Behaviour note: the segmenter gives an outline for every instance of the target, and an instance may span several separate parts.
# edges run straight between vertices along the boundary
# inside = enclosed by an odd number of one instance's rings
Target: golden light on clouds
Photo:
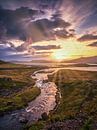
[[[54,40],[54,44],[58,44],[61,45],[62,49],[57,50],[53,50],[53,52],[51,56],[52,59],[55,60],[59,60],[57,61],[63,60],[67,59],[66,60],[78,58],[83,57],[93,56],[97,55],[97,49],[92,47],[86,46],[89,44],[87,43],[82,43],[78,42],[75,38],[71,38],[66,40],[62,39],[59,39],[55,41]]]
[[[87,57],[96,56],[97,54],[97,48],[95,47],[91,47],[87,45],[91,43],[92,42],[80,42],[74,37],[72,38],[65,39],[61,38],[57,38],[56,40],[52,40],[39,42],[34,43],[34,45],[46,46],[53,45],[59,46],[62,48],[58,49],[54,49],[52,48],[51,50],[51,48],[47,50],[39,50],[39,52],[52,52],[50,53],[49,54],[49,55],[47,59],[55,60],[56,61],[69,60],[78,58],[83,57]],[[32,45],[33,47],[33,44]]]

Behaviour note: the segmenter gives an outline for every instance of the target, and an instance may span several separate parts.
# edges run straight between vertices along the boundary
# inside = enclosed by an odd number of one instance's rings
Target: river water
[[[41,94],[33,101],[29,103],[27,109],[26,107],[26,111],[31,113],[33,117],[30,118],[33,120],[39,120],[37,119],[41,118],[42,113],[47,112],[45,113],[49,114],[49,111],[54,109],[54,108],[56,105],[56,101],[55,97],[57,92],[57,85],[56,87],[55,83],[51,82],[48,81],[48,75],[49,75],[55,72],[55,69],[43,69],[45,70],[41,70],[37,72],[36,72],[30,77],[35,78],[36,78],[36,86],[40,88],[41,90]],[[36,76],[33,76],[34,75]]]

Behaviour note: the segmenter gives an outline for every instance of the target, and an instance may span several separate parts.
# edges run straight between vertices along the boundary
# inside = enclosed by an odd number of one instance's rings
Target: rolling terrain
[[[31,124],[26,124],[24,128],[26,130],[97,130],[97,72],[84,71],[63,69],[59,69],[55,74],[49,75],[49,81],[54,82],[58,87],[59,92],[56,96],[56,101],[57,105],[54,110],[52,110],[48,116],[44,113],[41,120],[40,118],[39,121]],[[35,80],[30,77],[33,72],[37,70],[41,69],[41,67],[37,67],[33,66],[34,67],[28,67],[24,65],[18,65],[10,63],[7,63],[0,61],[0,114],[2,115],[6,113],[4,112],[7,112],[21,108],[24,108],[27,104],[29,102],[35,99],[40,93],[40,92],[39,88],[35,87],[34,88]],[[59,93],[61,94],[61,98],[59,97]]]
[[[59,89],[61,92],[61,98],[60,103],[57,108],[55,112],[52,115],[51,113],[51,118],[55,118],[54,119],[56,123],[56,119],[57,121],[55,129],[53,125],[51,125],[51,130],[54,129],[54,130],[57,128],[64,130],[76,130],[74,129],[81,130],[79,129],[86,130],[96,130],[97,128],[97,89],[97,72],[82,71],[74,70],[60,70],[55,74],[50,77],[51,81],[52,80],[56,83],[59,88]],[[48,128],[49,130],[49,127]]]
[[[30,67],[30,68],[26,66],[22,65],[19,65],[6,62],[0,61],[0,113],[1,115],[5,113],[6,112],[7,112],[21,108],[25,107],[29,101],[31,101],[37,97],[40,93],[40,92],[39,88],[35,87],[34,85],[35,81],[31,78],[31,75],[34,71],[40,69],[37,67]]]

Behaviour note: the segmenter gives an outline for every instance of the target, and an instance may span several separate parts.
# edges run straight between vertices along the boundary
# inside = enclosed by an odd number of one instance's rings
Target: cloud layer
[[[79,43],[80,45],[80,42],[86,42],[90,41],[94,42],[88,46],[96,46],[96,42],[97,38],[97,0],[45,0],[0,0],[0,53],[0,58],[5,57],[11,55],[14,57],[21,55],[32,55],[34,56],[38,54],[38,56],[37,57],[42,54],[46,55],[52,52],[50,51],[53,50],[62,49],[62,48],[59,42],[58,45],[52,44],[45,42],[45,45],[41,45],[41,42],[54,40],[61,39],[65,40],[71,38],[75,38]],[[12,42],[13,39],[19,39],[21,44],[15,46],[14,42]],[[40,41],[40,45],[36,43]]]
[[[97,41],[95,42],[94,42],[88,45],[88,46],[93,47],[97,47]]]
[[[40,46],[36,45],[38,46],[33,46],[34,49],[39,50],[50,50],[57,49],[61,49],[61,46],[60,45],[56,46],[58,45],[50,45],[44,46]]]
[[[91,34],[86,34],[84,35],[79,38],[78,37],[78,41],[82,42],[86,41],[97,40],[97,35]]]

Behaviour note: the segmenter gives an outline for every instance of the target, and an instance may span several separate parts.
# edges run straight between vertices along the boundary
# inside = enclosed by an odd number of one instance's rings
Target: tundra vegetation
[[[55,110],[51,111],[49,115],[47,116],[45,112],[42,116],[42,119],[39,119],[39,121],[29,125],[25,125],[24,129],[27,130],[76,130],[74,129],[81,130],[96,130],[97,128],[97,72],[82,71],[74,70],[66,70],[62,69],[64,70],[60,70],[53,75],[49,75],[49,81],[53,81],[58,86],[58,90],[59,90],[61,94],[60,100],[58,94],[56,97],[58,103],[59,100],[59,102]],[[29,67],[21,65],[17,65],[3,62],[0,62],[0,112],[1,114],[8,111],[17,109],[25,107],[25,106],[30,101],[34,99],[40,94],[40,90],[36,87],[34,85],[35,82],[30,76],[33,72],[39,69],[41,69],[41,67]]]
[[[60,70],[54,74],[49,76],[49,80],[55,82],[58,87],[61,93],[61,97],[60,102],[56,108],[55,110],[50,112],[49,117],[46,121],[41,120],[26,129],[33,130],[73,130],[77,129],[78,130],[96,130],[97,128],[97,72],[82,71],[74,70],[66,70],[62,69],[64,70]]]
[[[25,107],[27,104],[29,102],[35,99],[40,93],[40,89],[35,86],[34,87],[35,82],[34,79],[31,78],[31,74],[35,71],[39,69],[39,67],[28,67],[23,65],[19,65],[6,62],[4,62],[0,61],[0,114],[4,114],[6,112],[14,110]]]

